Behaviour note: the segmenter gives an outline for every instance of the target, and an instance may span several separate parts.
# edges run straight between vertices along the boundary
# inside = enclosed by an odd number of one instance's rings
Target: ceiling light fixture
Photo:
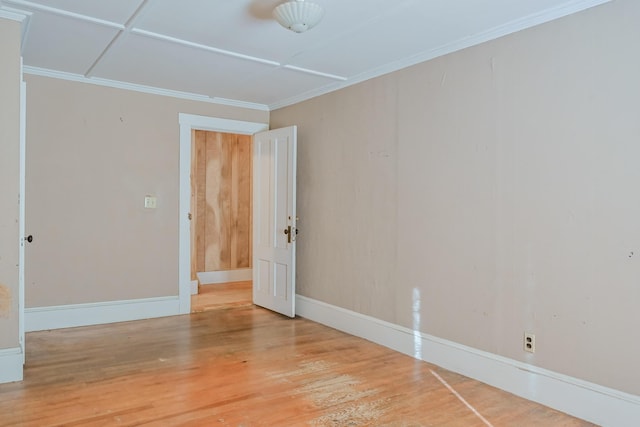
[[[312,28],[319,23],[323,16],[324,12],[322,7],[315,3],[303,0],[291,0],[277,6],[273,11],[273,15],[278,22],[284,27],[297,33],[302,33]]]

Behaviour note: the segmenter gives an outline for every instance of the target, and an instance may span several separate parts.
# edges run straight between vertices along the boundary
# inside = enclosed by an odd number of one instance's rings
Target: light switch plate
[[[157,200],[155,196],[146,195],[144,199],[144,207],[148,209],[155,209],[157,206]]]

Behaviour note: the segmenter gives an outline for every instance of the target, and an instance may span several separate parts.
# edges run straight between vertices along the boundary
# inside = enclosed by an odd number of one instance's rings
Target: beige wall
[[[414,327],[415,299],[420,299],[419,329],[426,333],[624,391],[640,395],[638,324],[640,296],[640,58],[636,41],[640,40],[640,1],[620,0],[590,10],[271,113],[271,127],[299,124],[298,209],[302,233],[298,241],[297,287],[300,294],[408,327]],[[537,352],[532,356],[522,350],[523,331],[537,334]]]
[[[268,112],[243,109],[183,100],[79,83],[27,75],[27,232],[35,237],[27,249],[26,270],[26,307],[35,307],[134,299],[178,295],[178,283],[179,113],[261,122],[268,122]],[[142,206],[146,194],[157,196],[157,210],[147,210]]]
[[[0,18],[0,89],[0,349],[19,346],[18,335],[18,244],[19,238],[18,217],[19,213],[18,204],[19,183],[20,93],[20,23]]]

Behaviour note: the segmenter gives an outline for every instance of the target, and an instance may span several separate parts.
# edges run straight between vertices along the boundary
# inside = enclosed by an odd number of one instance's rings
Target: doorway
[[[193,313],[244,306],[253,306],[252,295],[252,280],[248,281],[239,281],[215,284],[201,285],[198,294],[192,295],[191,312]]]
[[[191,214],[192,181],[191,177],[192,167],[192,131],[201,130],[244,135],[251,135],[268,129],[268,123],[247,122],[180,113],[179,117],[180,129],[180,211],[179,234],[179,279],[180,313],[186,314],[191,312],[191,297],[193,285],[191,274],[192,269],[191,264]]]
[[[192,129],[191,170],[191,281],[197,281],[197,293],[192,296],[191,312],[195,312],[224,307],[232,307],[251,303],[252,251],[252,136],[239,134]]]

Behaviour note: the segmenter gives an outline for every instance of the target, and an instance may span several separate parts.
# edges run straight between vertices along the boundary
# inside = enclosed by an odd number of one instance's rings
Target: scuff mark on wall
[[[8,318],[11,311],[12,301],[12,295],[10,289],[6,286],[0,284],[0,318]]]

